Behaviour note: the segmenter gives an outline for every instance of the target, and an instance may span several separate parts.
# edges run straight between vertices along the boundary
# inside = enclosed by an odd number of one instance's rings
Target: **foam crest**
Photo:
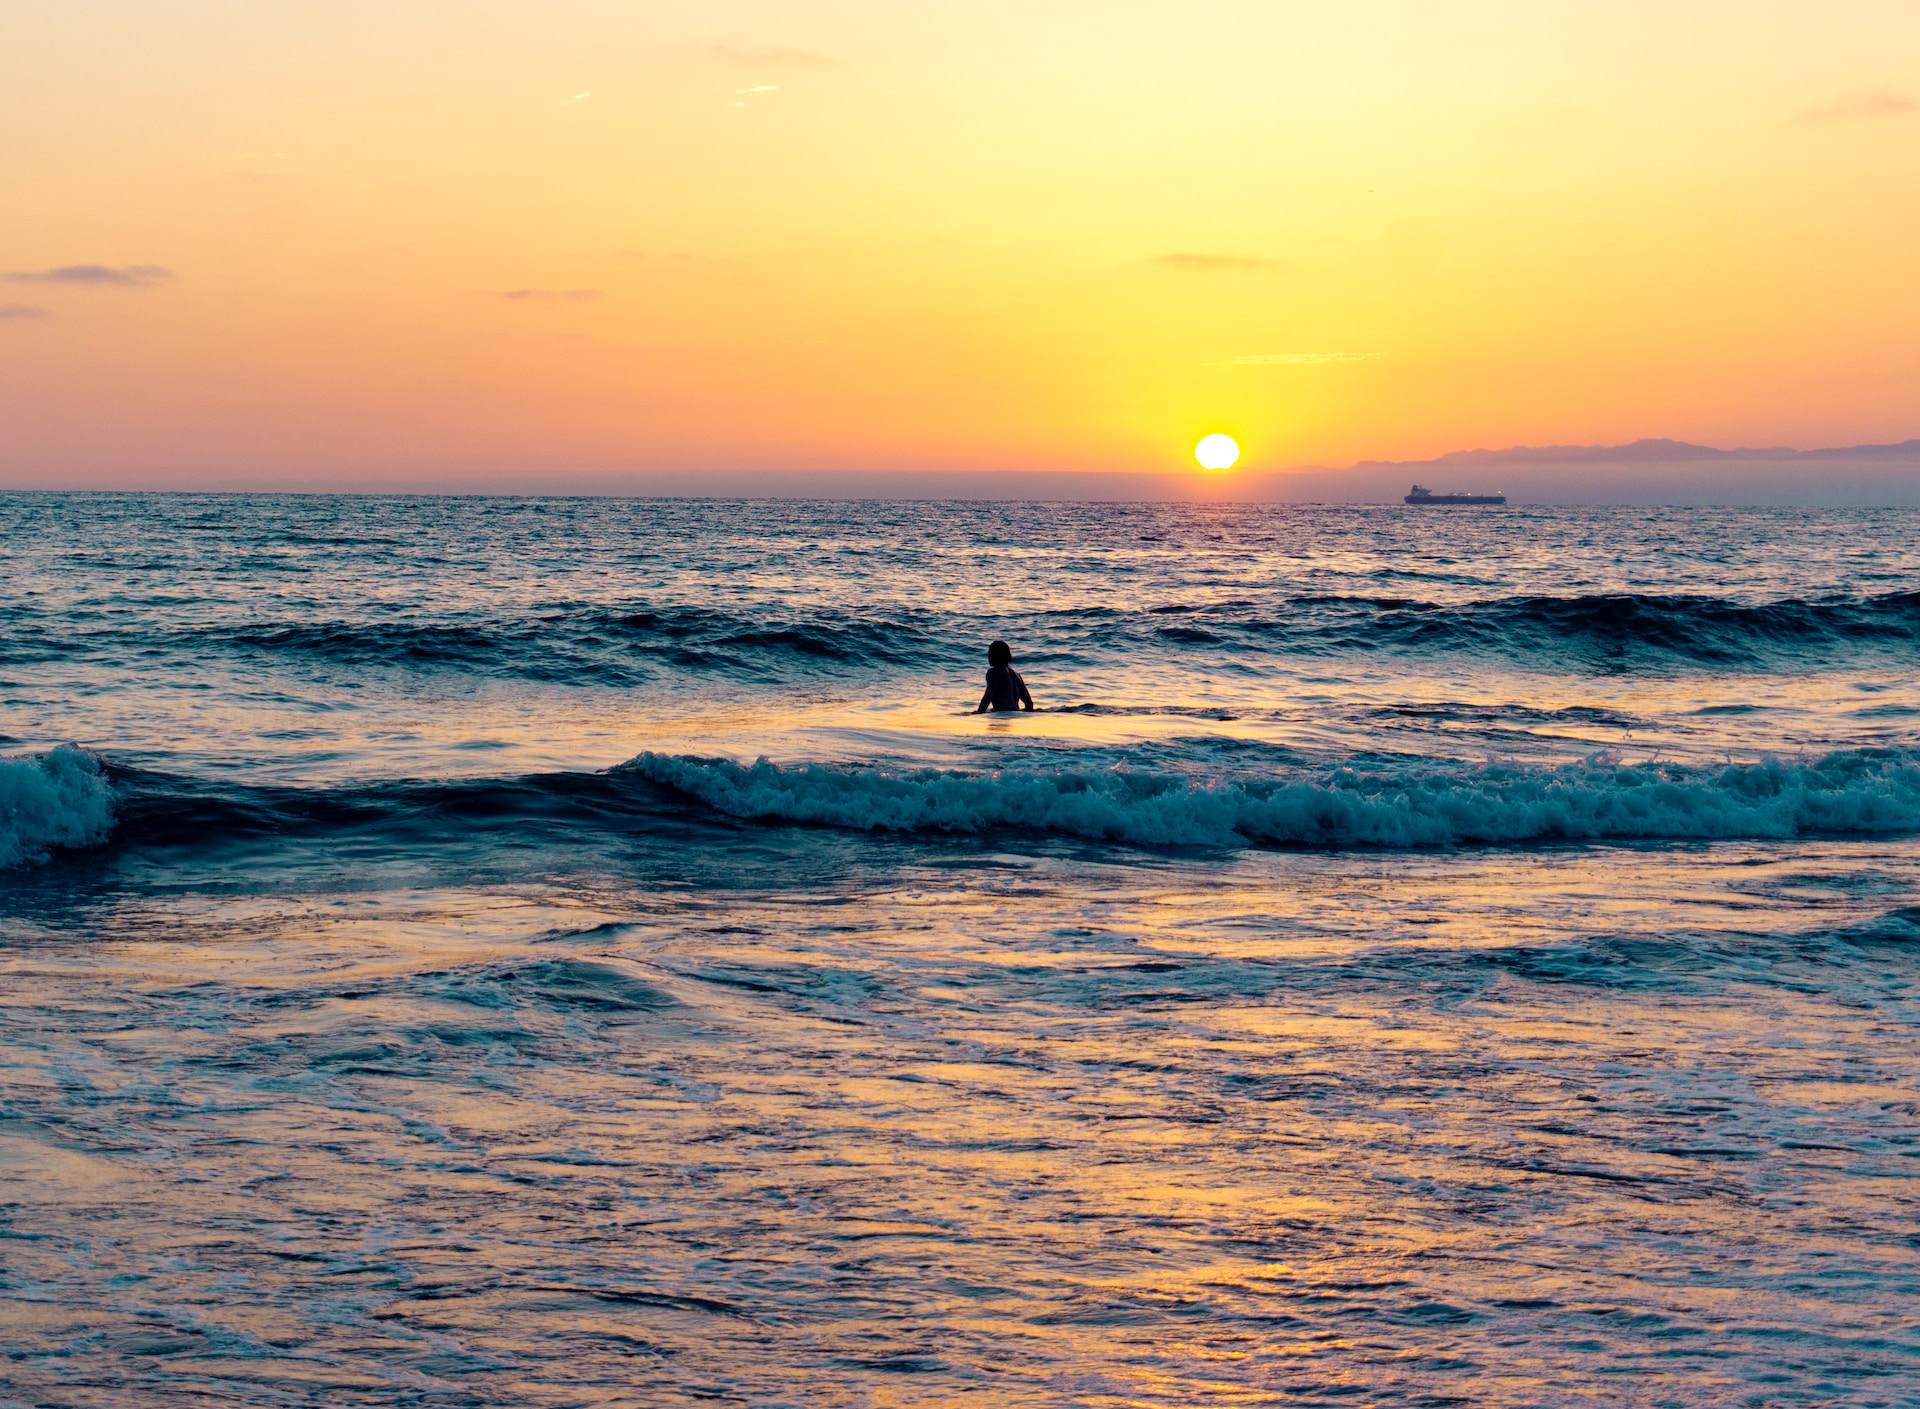
[[[114,821],[115,793],[94,757],[76,748],[63,745],[41,756],[0,757],[0,869],[44,862],[53,848],[97,845],[110,834]]]
[[[733,816],[877,830],[970,833],[1004,829],[1053,832],[1151,846],[1233,846],[1255,843],[1325,847],[1398,847],[1572,839],[1680,839],[1781,838],[1824,833],[1896,833],[1920,829],[1920,757],[1906,750],[1855,750],[1820,757],[1707,767],[1650,763],[1631,766],[1603,754],[1568,765],[1406,763],[1392,766],[1332,766],[1254,776],[1208,777],[1116,767],[1099,771],[1003,772],[791,766],[643,753],[623,767]]]

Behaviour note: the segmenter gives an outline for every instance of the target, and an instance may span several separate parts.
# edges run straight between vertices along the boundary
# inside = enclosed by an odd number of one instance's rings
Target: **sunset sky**
[[[1920,15],[1914,0],[1244,3],[549,0],[66,0],[0,6],[0,484],[162,484],[326,478],[347,487],[445,475],[768,469],[1183,469],[1201,433],[1234,434],[1251,469],[1429,455],[1464,447],[1674,437],[1727,446],[1900,440],[1920,434]]]

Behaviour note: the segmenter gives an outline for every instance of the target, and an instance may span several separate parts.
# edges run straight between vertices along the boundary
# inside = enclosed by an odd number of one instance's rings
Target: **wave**
[[[1746,661],[1755,649],[1798,652],[1810,646],[1850,643],[1920,644],[1920,593],[1906,592],[1867,598],[1791,599],[1755,604],[1699,596],[1615,594],[1561,598],[1536,596],[1511,599],[1469,609],[1468,616],[1500,632],[1589,642],[1598,646],[1655,650],[1716,664]]]
[[[1564,597],[1535,595],[1447,604],[1416,599],[1333,595],[1291,598],[1284,614],[1247,614],[1245,602],[1198,609],[1160,608],[1155,615],[1177,611],[1188,619],[1177,625],[1159,625],[1153,635],[1164,643],[1239,648],[1289,643],[1303,649],[1332,653],[1386,649],[1486,651],[1525,657],[1545,655],[1593,666],[1667,661],[1715,666],[1800,663],[1836,648],[1910,649],[1920,645],[1920,593],[1904,592],[1873,596],[1748,603],[1722,598],[1668,594],[1599,594]]]
[[[1743,670],[1798,669],[1835,659],[1920,653],[1920,592],[1874,596],[1745,603],[1725,598],[1662,594],[1537,595],[1448,603],[1411,598],[1336,595],[1012,612],[985,619],[919,607],[814,607],[767,613],[690,604],[570,605],[500,616],[253,622],[154,634],[88,617],[65,620],[18,608],[0,615],[0,661],[27,664],[80,656],[170,651],[197,658],[210,647],[308,669],[344,666],[471,673],[554,683],[626,687],[682,672],[752,679],[956,670],[972,678],[983,642],[996,634],[1017,642],[1035,666],[1107,665],[1153,657],[1228,657],[1241,669],[1275,657],[1397,653],[1497,656],[1531,665],[1606,671],[1695,667]]]
[[[100,844],[112,833],[115,817],[115,793],[96,759],[75,747],[61,746],[36,757],[0,757],[0,870],[44,862],[54,848],[76,848]]]
[[[1334,848],[1505,844],[1553,840],[1788,838],[1811,834],[1910,832],[1920,828],[1920,755],[1904,750],[1855,750],[1804,761],[1778,760],[1710,767],[1654,763],[1630,765],[1602,754],[1563,766],[1492,763],[1482,766],[1412,763],[1364,767],[1356,764],[1224,778],[1127,769],[969,772],[775,764],[643,753],[622,767],[730,816],[880,831],[968,833],[1039,831],[1148,846],[1234,847],[1250,843]]]
[[[877,832],[935,847],[1019,844],[1052,836],[1149,848],[1395,848],[1601,840],[1673,841],[1920,832],[1920,750],[1859,750],[1809,759],[1714,766],[1620,762],[1603,755],[1560,766],[1415,760],[1273,758],[1229,766],[1218,756],[1172,760],[1131,752],[1043,759],[993,771],[805,763],[793,766],[645,753],[609,771],[452,780],[396,780],[331,787],[220,783],[103,764],[75,749],[0,761],[0,865],[37,864],[57,849],[111,842],[99,861],[130,876],[185,867],[235,883],[284,885],[296,874],[332,885],[343,867],[412,884],[434,875],[500,879],[644,867],[683,883],[834,884],[866,862],[858,838]]]
[[[421,668],[448,667],[560,682],[626,685],[647,677],[658,667],[759,675],[835,667],[898,667],[924,664],[937,652],[928,633],[914,622],[825,613],[770,619],[694,607],[671,607],[654,610],[571,610],[518,619],[433,624],[405,622],[326,622],[253,627],[230,633],[227,643],[243,650],[343,664]]]

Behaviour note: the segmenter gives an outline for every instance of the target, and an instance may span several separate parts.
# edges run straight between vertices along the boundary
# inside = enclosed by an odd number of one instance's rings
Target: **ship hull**
[[[1460,505],[1504,505],[1507,498],[1503,495],[1447,494],[1415,495],[1410,494],[1403,497],[1404,504],[1420,506],[1433,505],[1441,506]]]

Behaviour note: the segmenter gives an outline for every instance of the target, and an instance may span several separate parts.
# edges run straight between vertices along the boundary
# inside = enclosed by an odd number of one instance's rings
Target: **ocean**
[[[1920,1385],[1920,511],[1501,508],[0,494],[0,1405],[1913,1405]],[[976,716],[989,640],[1009,641],[1039,711]]]

